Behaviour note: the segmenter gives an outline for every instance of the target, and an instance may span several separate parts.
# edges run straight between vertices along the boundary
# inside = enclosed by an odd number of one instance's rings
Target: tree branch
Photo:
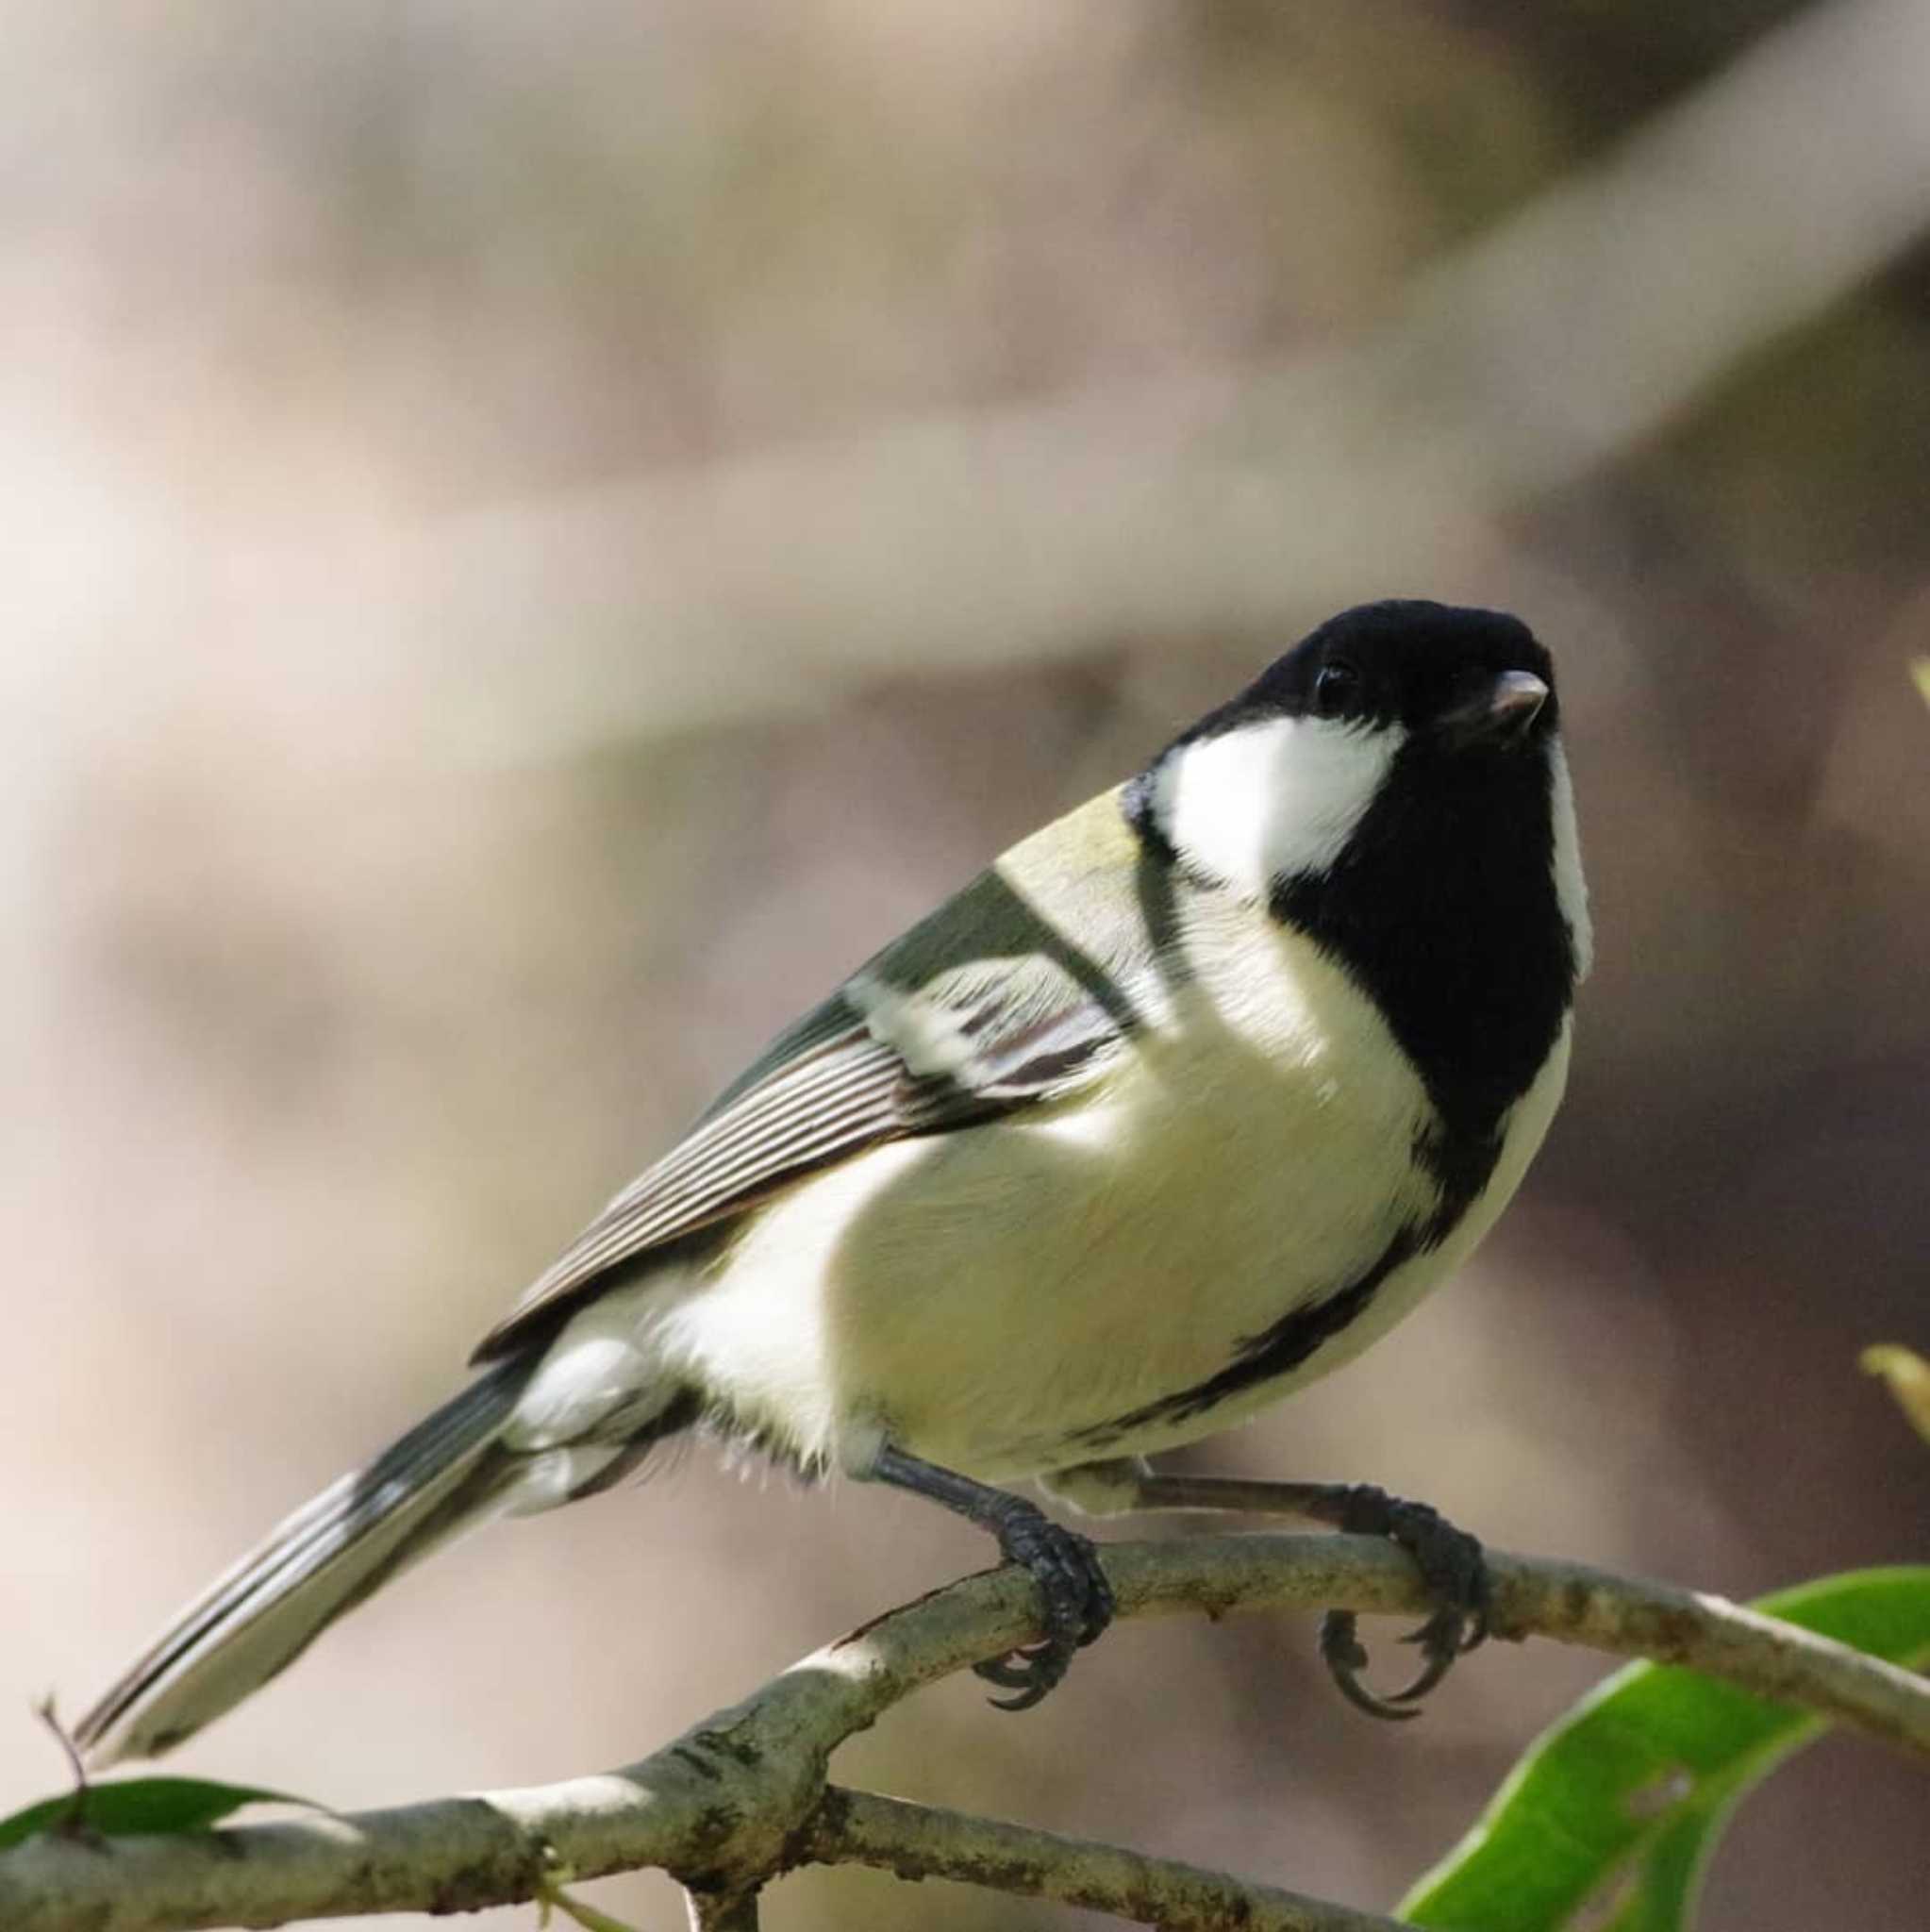
[[[758,1894],[756,1889],[728,1891],[692,1890],[687,1890],[686,1900],[690,1932],[759,1932]]]
[[[837,1641],[631,1767],[557,1785],[174,1838],[116,1840],[107,1848],[43,1835],[0,1857],[0,1924],[16,1932],[178,1932],[376,1912],[459,1910],[531,1899],[559,1869],[579,1879],[650,1866],[666,1870],[695,1894],[744,1894],[814,1852],[830,1752],[918,1688],[1040,1636],[1031,1579],[1010,1568],[964,1579]],[[1537,1634],[1621,1655],[1689,1665],[1753,1691],[1793,1703],[1930,1760],[1930,1681],[1711,1596],[1490,1550],[1497,1633],[1515,1638]],[[1387,1543],[1347,1536],[1261,1534],[1105,1547],[1122,1616],[1339,1607],[1370,1613],[1415,1612],[1426,1607],[1411,1563]],[[1015,1826],[988,1826],[992,1838],[1021,1868],[1056,1841]],[[1176,1877],[1189,1869],[1079,1846],[1124,1886],[1132,1869]],[[867,1800],[866,1830],[901,1829],[907,1813],[873,1811]],[[1240,1886],[1242,1897],[1309,1909],[1306,1902]]]
[[[1398,1922],[1185,1863],[1000,1821],[990,1820],[832,1786],[801,1840],[803,1862],[860,1863],[916,1880],[939,1877],[1090,1908],[1174,1932],[1206,1932],[1236,1924],[1244,1932],[1398,1932]]]

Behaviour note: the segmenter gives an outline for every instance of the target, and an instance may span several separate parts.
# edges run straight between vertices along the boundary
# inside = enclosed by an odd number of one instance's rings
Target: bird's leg
[[[1018,1694],[990,1701],[1002,1709],[1023,1709],[1040,1701],[1062,1679],[1076,1649],[1094,1641],[1109,1624],[1114,1610],[1114,1597],[1090,1540],[1050,1520],[1033,1503],[887,1446],[879,1454],[869,1477],[912,1491],[958,1514],[992,1533],[1005,1558],[1026,1569],[1039,1587],[1047,1635],[1041,1643],[973,1666],[976,1674]]]
[[[1418,1703],[1442,1680],[1457,1657],[1488,1636],[1491,1586],[1480,1543],[1428,1506],[1395,1497],[1372,1485],[1314,1483],[1157,1474],[1137,1458],[1123,1458],[1057,1472],[1047,1485],[1073,1501],[1106,1511],[1194,1510],[1300,1516],[1347,1532],[1386,1538],[1410,1554],[1436,1607],[1429,1618],[1404,1641],[1420,1646],[1426,1662],[1411,1683],[1383,1698],[1367,1689],[1359,1676],[1369,1661],[1353,1611],[1330,1610],[1322,1618],[1320,1652],[1341,1692],[1356,1707],[1376,1717],[1404,1719],[1418,1715]]]

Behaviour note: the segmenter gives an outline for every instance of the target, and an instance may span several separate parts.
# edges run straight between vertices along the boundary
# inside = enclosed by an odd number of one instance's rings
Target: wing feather
[[[621,1269],[732,1218],[782,1187],[873,1144],[958,1127],[1052,1101],[1098,1074],[1137,1027],[1133,982],[1152,971],[1126,867],[1127,891],[1109,922],[1103,958],[1073,946],[1026,892],[1023,866],[1015,880],[994,867],[944,909],[949,947],[934,945],[935,919],[914,929],[772,1045],[665,1156],[614,1197],[478,1346],[474,1360],[496,1359]],[[1118,809],[1104,797],[1089,808],[1100,856],[1120,854]],[[1079,879],[1088,926],[1106,869],[1097,865]]]

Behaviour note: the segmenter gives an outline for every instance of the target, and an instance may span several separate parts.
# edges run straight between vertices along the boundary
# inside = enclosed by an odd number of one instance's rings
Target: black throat
[[[1347,847],[1328,873],[1277,883],[1270,908],[1327,950],[1373,998],[1420,1074],[1440,1121],[1440,1131],[1421,1151],[1434,1167],[1449,1204],[1464,1206],[1484,1184],[1498,1154],[1502,1118],[1532,1083],[1555,1045],[1572,1001],[1576,966],[1572,941],[1553,879],[1553,773],[1549,758],[1533,750],[1466,754],[1419,737],[1406,743]]]
[[[1433,1173],[1440,1194],[1432,1214],[1396,1229],[1379,1254],[1325,1295],[1293,1304],[1270,1326],[1242,1340],[1231,1361],[1206,1379],[1079,1434],[1081,1450],[1102,1454],[1148,1427],[1185,1422],[1297,1369],[1366,1310],[1391,1273],[1445,1239],[1488,1183],[1500,1151],[1503,1118],[1532,1084],[1556,1043],[1572,1001],[1577,960],[1553,881],[1553,771],[1545,756],[1456,756],[1423,739],[1406,745],[1342,856],[1327,874],[1282,882],[1271,896],[1270,911],[1312,938],[1373,997],[1424,1083],[1438,1121],[1414,1150]],[[1129,785],[1123,801],[1130,824],[1166,871],[1180,859],[1157,825],[1151,782]]]

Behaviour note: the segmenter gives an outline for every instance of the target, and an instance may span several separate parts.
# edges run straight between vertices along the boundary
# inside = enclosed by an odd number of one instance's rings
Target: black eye
[[[1317,716],[1331,719],[1344,716],[1357,709],[1361,701],[1363,682],[1356,666],[1344,659],[1333,659],[1323,665],[1316,675],[1312,690],[1312,708]]]

